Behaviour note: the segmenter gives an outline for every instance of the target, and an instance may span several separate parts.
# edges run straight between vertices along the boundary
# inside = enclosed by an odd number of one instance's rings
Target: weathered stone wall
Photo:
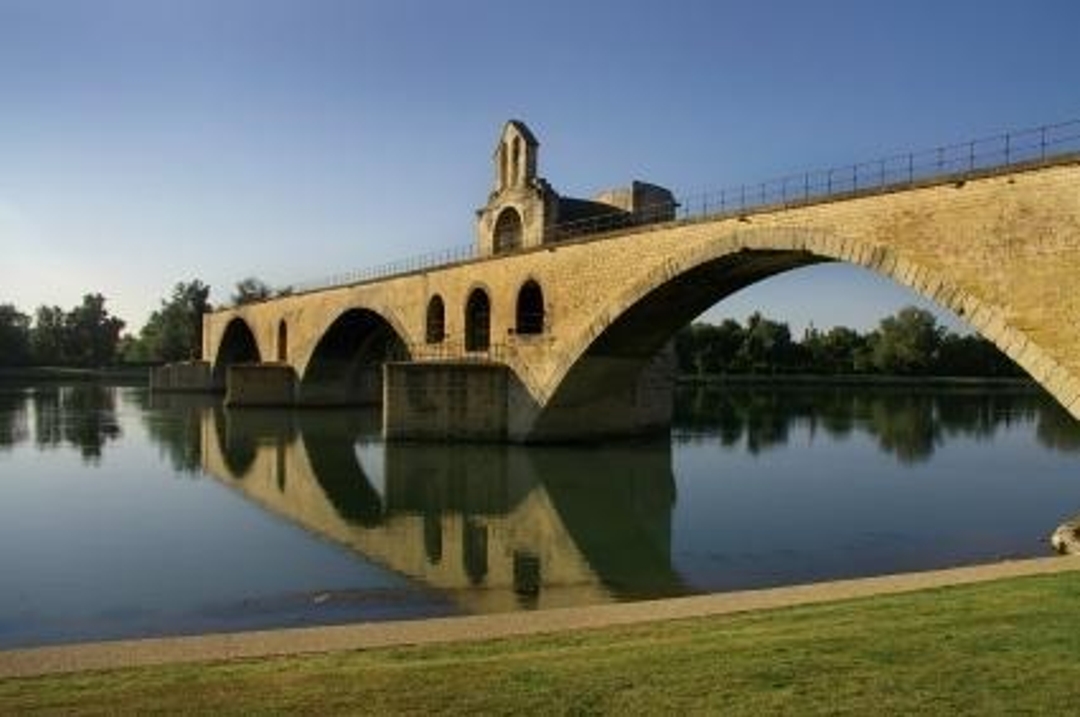
[[[384,368],[383,435],[388,440],[460,440],[501,442],[507,439],[507,388],[508,372],[505,366],[487,363],[387,363]]]
[[[264,363],[262,364],[241,364],[229,366],[227,376],[227,389],[225,400],[226,406],[291,406],[295,402],[296,392],[296,373],[292,366],[282,363]]]
[[[636,329],[644,330],[670,314],[671,330],[723,296],[771,274],[824,259],[846,261],[884,275],[962,316],[1045,386],[1073,415],[1080,416],[1080,193],[1080,163],[1072,162],[1036,169],[732,218],[651,226],[629,234],[554,245],[371,283],[282,298],[209,315],[204,323],[204,355],[213,361],[227,323],[237,317],[251,325],[263,356],[274,356],[278,320],[288,322],[288,360],[302,377],[320,336],[344,310],[362,306],[383,316],[407,344],[419,344],[424,338],[425,310],[431,295],[440,294],[446,306],[446,347],[463,346],[466,301],[471,290],[482,287],[490,296],[493,358],[507,365],[538,407],[549,405],[572,368],[624,317],[653,300]],[[517,291],[529,279],[537,281],[544,291],[546,332],[536,337],[514,334]],[[620,346],[605,342],[606,356],[619,358]],[[622,353],[640,359],[640,347],[625,344]]]
[[[188,361],[168,364],[152,368],[150,375],[150,387],[152,391],[177,392],[204,392],[214,390],[213,381],[211,373],[211,365],[204,361]]]

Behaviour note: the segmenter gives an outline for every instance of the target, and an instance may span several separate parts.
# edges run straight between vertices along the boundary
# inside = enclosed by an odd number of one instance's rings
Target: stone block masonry
[[[296,381],[296,372],[290,365],[283,363],[264,363],[262,364],[239,364],[228,367],[225,405],[232,407],[258,406],[262,407],[291,406],[295,403]]]
[[[505,441],[507,436],[507,401],[508,369],[505,365],[482,362],[441,362],[411,363],[389,363],[384,366],[383,435],[388,440],[434,440]]]

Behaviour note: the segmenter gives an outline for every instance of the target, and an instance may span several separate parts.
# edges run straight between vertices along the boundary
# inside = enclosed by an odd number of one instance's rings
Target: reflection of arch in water
[[[438,589],[471,611],[502,611],[521,606],[553,607],[604,602],[616,595],[673,594],[682,590],[670,563],[670,515],[673,496],[670,450],[666,445],[597,451],[585,449],[531,449],[502,445],[382,444],[385,457],[385,497],[381,499],[357,457],[356,421],[351,410],[308,411],[266,411],[299,432],[290,436],[282,428],[245,421],[254,411],[233,412],[241,423],[230,431],[203,423],[203,467],[256,503],[383,566]],[[227,467],[219,438],[229,432],[246,450],[242,465]]]
[[[348,522],[369,527],[377,526],[383,518],[383,507],[380,495],[371,484],[358,461],[354,449],[355,437],[304,431],[303,440],[313,475],[340,516]]]
[[[532,451],[532,460],[555,509],[574,542],[608,589],[620,597],[652,597],[685,593],[682,582],[671,566],[671,513],[676,499],[669,441],[658,441],[644,444],[606,445],[602,450],[569,452],[548,448]]]
[[[219,403],[213,408],[212,419],[221,458],[231,478],[239,480],[247,476],[256,460],[261,445],[283,446],[294,440],[296,429],[291,413],[268,409],[228,410]]]
[[[670,565],[671,512],[675,497],[669,442],[651,444],[609,445],[600,450],[581,448],[419,444],[387,444],[387,510],[391,521],[404,514],[422,517],[425,549],[431,562],[429,545],[437,541],[444,561],[450,544],[458,546],[466,584],[508,588],[511,594],[529,597],[572,581],[596,581],[619,595],[661,595],[682,593],[681,582]],[[443,527],[438,539],[433,536],[433,515],[440,514]],[[552,551],[555,544],[574,549],[576,557]],[[566,569],[575,560],[584,560],[586,572]]]

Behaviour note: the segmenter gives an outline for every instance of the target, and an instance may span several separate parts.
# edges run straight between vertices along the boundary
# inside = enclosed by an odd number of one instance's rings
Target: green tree
[[[0,304],[0,365],[19,365],[27,363],[30,357],[30,317],[18,311],[13,304]]]
[[[210,288],[197,279],[190,282],[180,282],[175,285],[169,299],[162,300],[160,309],[153,312],[141,331],[137,342],[131,345],[125,355],[129,360],[146,361],[177,361],[201,357],[202,315],[211,309],[208,300]]]
[[[63,343],[65,347],[64,358],[69,362],[79,366],[98,367],[112,364],[117,356],[117,348],[125,322],[117,317],[111,316],[105,307],[106,298],[99,293],[84,295],[82,304],[76,307],[64,317],[64,328]]]
[[[67,363],[66,348],[68,342],[66,338],[65,313],[59,306],[43,306],[36,310],[30,338],[31,344],[31,354],[33,362],[40,365],[54,365]]]
[[[873,365],[884,374],[927,374],[934,366],[944,333],[931,312],[912,306],[901,309],[896,315],[881,320],[872,349]]]
[[[826,333],[822,335],[821,346],[821,369],[829,373],[844,374],[856,372],[857,356],[860,350],[864,348],[866,341],[859,333],[849,328],[837,326],[832,328]]]
[[[753,372],[771,372],[791,366],[794,351],[788,324],[773,321],[764,317],[756,311],[748,318],[744,341],[738,353],[741,363]]]
[[[950,332],[942,339],[936,368],[938,373],[957,376],[1001,376],[1005,377],[1022,375],[1022,371],[1005,355],[986,339],[973,335],[961,336]]]
[[[266,283],[259,279],[254,277],[248,277],[238,282],[236,286],[236,290],[232,297],[233,302],[238,305],[257,302],[268,299],[272,294],[272,290]]]

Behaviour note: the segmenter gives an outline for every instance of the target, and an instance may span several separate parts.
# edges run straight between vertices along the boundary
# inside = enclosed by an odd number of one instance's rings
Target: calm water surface
[[[1049,532],[1080,510],[1080,426],[1040,392],[1021,388],[985,390],[733,387],[682,391],[670,440],[566,448],[383,444],[378,436],[378,413],[359,411],[225,411],[213,399],[154,396],[134,387],[0,385],[0,648],[83,640],[540,608],[805,582],[1047,554]]]

